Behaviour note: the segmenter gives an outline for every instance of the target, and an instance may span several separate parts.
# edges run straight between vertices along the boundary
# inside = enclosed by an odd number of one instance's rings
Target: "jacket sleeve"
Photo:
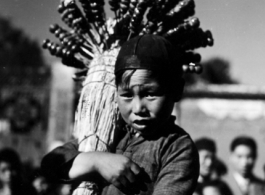
[[[77,140],[75,140],[65,144],[62,146],[56,148],[44,156],[41,162],[41,169],[43,173],[49,180],[62,183],[71,183],[71,181],[68,176],[69,171],[76,156],[80,153],[78,150],[78,145]]]
[[[186,134],[174,140],[171,140],[171,143],[165,148],[165,152],[161,162],[162,166],[157,179],[154,190],[153,195],[167,194],[168,195],[192,195],[194,191],[196,186],[199,173],[199,161],[198,152],[194,144],[189,135]]]

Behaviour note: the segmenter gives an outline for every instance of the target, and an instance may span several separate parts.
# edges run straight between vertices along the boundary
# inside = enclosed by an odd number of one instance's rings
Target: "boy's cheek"
[[[124,121],[127,123],[130,121],[128,121],[129,117],[128,114],[124,111],[125,110],[121,108],[121,110],[119,107],[119,111]]]
[[[129,118],[121,114],[122,117],[125,123],[131,127],[132,127],[132,123],[130,122]]]

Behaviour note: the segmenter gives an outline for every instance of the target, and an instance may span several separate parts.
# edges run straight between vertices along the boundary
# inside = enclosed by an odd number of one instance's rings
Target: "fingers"
[[[130,170],[129,169],[125,175],[126,178],[130,184],[135,182],[136,178],[135,174]]]
[[[141,170],[140,167],[131,161],[128,165],[127,163],[126,169],[121,172],[119,176],[114,179],[114,181],[112,181],[113,185],[120,189],[131,188],[136,182],[137,177],[140,173]]]
[[[149,176],[145,171],[142,167],[141,170],[137,177],[138,178],[140,179],[136,179],[136,181],[134,185],[134,189],[135,188],[141,191],[147,191],[148,187],[147,189],[147,185],[151,183],[151,180]]]
[[[136,177],[135,173],[132,171],[130,167],[126,169],[126,171],[125,169],[121,175],[120,173],[120,176],[116,178],[115,185],[120,186],[122,186],[126,188],[131,186],[134,182],[135,184]]]
[[[140,193],[140,189],[137,187],[135,187],[135,182],[132,182],[127,179],[128,175],[127,176],[123,176],[118,179],[114,182],[113,181],[113,185],[119,189],[119,190],[125,194],[129,194],[127,195],[134,194],[138,194]],[[133,180],[135,180],[134,178]]]
[[[130,166],[126,172],[125,177],[126,175],[126,177],[130,183],[135,183],[136,178],[140,173],[141,169],[138,165],[133,162],[131,162]]]
[[[130,159],[129,158],[122,155],[116,154],[97,153],[97,155],[101,157],[102,160],[97,164],[96,169],[101,176],[108,182],[112,184],[116,187],[122,191],[128,191],[126,190],[132,191],[139,190],[137,183],[142,182],[142,178],[141,174],[142,168],[140,167]]]
[[[141,169],[137,164],[133,163],[132,163],[130,168],[133,174],[136,175],[136,176],[140,174],[141,170]]]
[[[129,185],[130,187],[130,182],[128,180],[125,176],[120,176],[118,179],[113,182],[113,185],[119,189],[123,189],[128,188]]]

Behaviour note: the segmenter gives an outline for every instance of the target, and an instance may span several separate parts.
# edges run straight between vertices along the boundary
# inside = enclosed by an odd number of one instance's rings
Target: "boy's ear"
[[[179,102],[182,96],[184,90],[185,82],[185,81],[182,77],[181,79],[178,83],[174,91],[174,96],[175,96],[174,98],[175,102]]]

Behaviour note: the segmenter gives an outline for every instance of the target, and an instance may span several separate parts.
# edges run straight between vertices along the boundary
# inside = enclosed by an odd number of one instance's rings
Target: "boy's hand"
[[[88,180],[94,176],[93,173],[97,173],[101,175],[105,180],[120,189],[129,188],[132,184],[136,182],[136,178],[140,173],[141,170],[139,166],[128,158],[122,155],[105,152],[83,152],[78,155],[75,159],[69,171],[69,178],[75,180],[75,179],[82,180]]]
[[[122,155],[103,152],[98,152],[97,155],[97,162],[95,165],[95,167],[97,171],[107,182],[111,183],[115,186],[120,189],[123,189],[131,187],[134,182],[135,184],[136,178],[140,173],[141,170],[139,166],[128,158]]]

